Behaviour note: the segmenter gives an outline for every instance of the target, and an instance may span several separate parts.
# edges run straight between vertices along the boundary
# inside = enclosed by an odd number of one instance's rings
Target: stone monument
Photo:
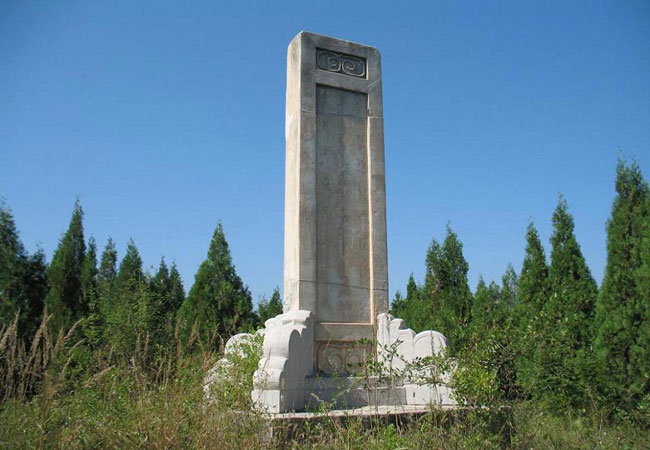
[[[382,89],[380,54],[376,48],[302,31],[291,42],[288,49],[286,104],[286,180],[285,184],[284,313],[267,321],[264,330],[264,353],[254,377],[253,402],[261,408],[273,413],[301,410],[318,402],[335,400],[338,407],[356,407],[374,403],[403,405],[435,403],[453,403],[446,373],[437,383],[419,384],[407,375],[388,387],[376,381],[372,396],[365,395],[354,384],[356,370],[373,354],[391,368],[403,368],[415,360],[439,354],[446,346],[445,336],[432,331],[415,334],[403,321],[388,315],[388,293]],[[232,342],[245,338],[238,334]]]

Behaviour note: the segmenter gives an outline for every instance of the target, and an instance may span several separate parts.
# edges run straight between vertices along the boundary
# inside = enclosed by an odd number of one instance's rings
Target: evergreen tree
[[[149,288],[153,302],[152,306],[154,310],[152,314],[153,327],[159,335],[165,334],[165,331],[169,331],[169,328],[166,328],[168,316],[168,308],[171,285],[169,270],[163,257],[161,260],[158,269],[154,276],[149,279]]]
[[[1,325],[7,325],[13,322],[15,315],[20,311],[25,315],[25,308],[29,307],[22,295],[22,263],[26,254],[25,249],[19,239],[18,234],[13,217],[9,209],[2,203],[0,203],[0,315]]]
[[[20,312],[18,324],[18,334],[25,340],[30,340],[38,326],[44,303],[44,298],[47,291],[47,285],[45,256],[42,250],[37,251],[34,255],[28,255],[20,241],[13,217],[10,210],[0,201],[0,328],[13,322],[16,314]]]
[[[92,236],[89,240],[88,247],[82,266],[81,273],[81,291],[83,302],[89,309],[92,312],[96,311],[97,307],[97,277],[98,273],[97,264],[97,249],[95,240]]]
[[[276,316],[283,313],[283,306],[278,286],[274,290],[270,300],[267,302],[265,299],[261,299],[258,306],[258,313],[260,320],[262,324],[267,320]]]
[[[81,279],[82,268],[86,253],[83,229],[83,211],[78,199],[75,204],[69,227],[60,240],[54,255],[48,271],[49,291],[46,298],[47,311],[52,315],[51,324],[57,329],[68,328],[74,322],[87,315],[89,310],[88,305],[84,303],[82,292]]]
[[[409,327],[417,331],[421,331],[426,330],[432,319],[432,309],[431,305],[421,293],[421,289],[417,284],[414,278],[413,274],[410,274],[406,290],[407,294],[405,298],[401,298],[401,293],[398,291],[395,299],[392,303],[391,312],[394,316],[405,320]]]
[[[105,341],[111,344],[115,352],[119,355],[128,355],[132,353],[137,339],[145,340],[149,338],[150,326],[152,319],[152,300],[142,267],[142,261],[134,242],[130,238],[125,255],[120,263],[107,304],[104,309],[105,331]],[[109,261],[107,267],[111,266]]]
[[[97,277],[98,273],[97,264],[97,253],[96,242],[92,236],[89,240],[88,247],[82,267],[81,276],[81,291],[84,305],[88,305],[89,314],[83,325],[84,333],[89,343],[94,346],[99,346],[101,339],[101,319],[98,302],[99,298],[97,286]]]
[[[645,423],[650,422],[650,342],[650,217],[646,216],[641,253],[641,266],[636,272],[636,281],[638,300],[635,305],[636,313],[633,317],[632,322],[639,325],[634,345],[630,347],[630,362],[628,366],[630,385],[623,407],[630,405],[635,407],[637,412],[641,411],[644,415]],[[647,211],[650,211],[650,199],[647,203]]]
[[[597,306],[597,329],[595,347],[601,374],[600,384],[608,400],[620,408],[635,407],[641,397],[648,394],[650,388],[647,382],[650,372],[647,347],[642,342],[642,335],[646,333],[650,318],[645,311],[650,300],[647,295],[648,277],[644,273],[650,261],[648,254],[644,254],[643,240],[650,217],[650,192],[637,164],[627,166],[623,160],[618,162],[615,187],[617,195],[613,203],[611,216],[607,225],[607,262],[603,283],[599,294]]]
[[[185,299],[185,294],[183,282],[175,262],[173,262],[170,269],[170,289],[168,303],[166,310],[173,322],[175,320],[177,313]]]
[[[241,330],[254,324],[254,316],[250,292],[236,273],[221,223],[215,229],[209,249],[207,259],[201,264],[195,277],[195,281],[179,312],[185,339],[190,338],[194,329],[203,342],[209,342],[216,336],[225,338]]]
[[[526,236],[527,243],[521,273],[517,282],[522,313],[530,312],[528,319],[530,319],[541,311],[548,297],[548,280],[549,272],[544,250],[540,240],[539,235],[532,221],[528,226]]]
[[[433,240],[426,257],[426,273],[424,289],[424,295],[432,310],[432,315],[429,321],[430,328],[443,333],[449,340],[452,349],[460,346],[471,317],[471,308],[472,298],[467,279],[468,265],[462,253],[462,244],[455,233],[447,225],[447,234],[442,247],[437,241]]]
[[[110,238],[109,238],[101,256],[100,264],[97,276],[97,289],[99,298],[98,301],[101,311],[104,307],[109,307],[111,293],[113,289],[114,284],[117,273],[117,252],[114,241]]]
[[[514,310],[513,306],[517,303],[516,273],[510,264],[502,278],[503,283],[502,288],[492,281],[488,286],[481,276],[473,298],[470,331],[463,347],[459,351],[460,360],[467,365],[481,368],[489,380],[493,380],[490,384],[498,388],[493,394],[491,401],[512,400],[518,396],[519,389],[516,381],[515,358],[515,342],[513,330]]]
[[[495,349],[496,375],[501,390],[505,399],[512,400],[521,396],[521,388],[518,378],[516,360],[519,353],[517,331],[519,304],[520,300],[519,293],[518,277],[512,265],[509,263],[502,278],[502,284],[496,305],[494,329],[495,327],[497,336]]]
[[[518,355],[516,362],[518,379],[525,391],[532,392],[540,375],[534,362],[534,355],[541,337],[541,317],[544,306],[549,296],[549,271],[544,250],[537,231],[532,221],[527,227],[526,238],[527,243],[521,273],[517,281],[519,304],[516,308]]]
[[[122,293],[124,291],[129,291],[136,292],[140,285],[144,280],[143,263],[133,239],[130,239],[127,245],[127,249],[124,257],[120,263],[119,269],[116,275],[115,280],[114,288]]]
[[[593,319],[594,307],[597,294],[597,286],[589,271],[574,234],[574,222],[564,198],[560,197],[557,207],[553,215],[554,232],[551,238],[552,249],[549,276],[550,295],[542,312],[540,332],[534,359],[538,378],[535,382],[534,392],[537,397],[546,397],[554,400],[556,405],[560,406],[565,402],[575,405],[582,404],[586,399],[587,377],[591,372],[589,366],[593,327]]]
[[[497,304],[499,313],[501,316],[510,318],[514,316],[513,311],[519,304],[519,295],[518,278],[513,266],[509,263],[502,278],[502,286]]]
[[[496,308],[500,298],[501,292],[498,285],[492,281],[488,286],[481,275],[479,279],[475,293],[473,297],[471,328],[474,335],[479,337],[479,339],[483,339],[496,322]]]
[[[113,288],[117,272],[117,251],[113,240],[110,237],[101,255],[100,263],[96,279],[97,305],[98,316],[93,317],[99,329],[103,331],[104,337],[110,338],[106,329],[107,319],[113,312],[115,300],[114,295]]]
[[[184,291],[180,275],[175,264],[172,264],[171,270],[167,268],[164,258],[162,258],[157,273],[150,279],[150,290],[153,302],[151,306],[154,309],[151,311],[152,327],[152,334],[156,336],[161,343],[167,341],[174,333],[176,314],[184,299]]]
[[[34,254],[21,258],[22,276],[21,290],[19,295],[21,307],[21,318],[19,321],[19,326],[22,330],[19,334],[30,341],[38,327],[39,327],[45,303],[45,298],[48,292],[47,273],[48,266],[47,266],[45,253],[42,249],[38,249]]]

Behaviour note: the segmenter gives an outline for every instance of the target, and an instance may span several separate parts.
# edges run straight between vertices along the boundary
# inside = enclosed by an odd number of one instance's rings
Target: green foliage
[[[67,328],[73,323],[87,315],[89,311],[89,305],[85,303],[82,291],[82,268],[85,258],[86,249],[83,228],[83,211],[78,199],[75,204],[71,220],[68,229],[61,238],[52,260],[48,272],[49,291],[46,298],[46,303],[48,310],[53,316],[51,323],[55,329]]]
[[[475,335],[482,337],[495,325],[497,304],[501,294],[499,286],[493,282],[488,286],[480,275],[479,280],[473,299],[472,310],[471,332]]]
[[[492,281],[488,286],[481,276],[474,297],[472,307],[472,318],[469,328],[469,335],[464,346],[458,353],[460,369],[455,378],[455,382],[460,400],[465,404],[488,406],[493,407],[515,399],[521,395],[515,365],[517,349],[515,314],[518,303],[518,294],[517,277],[512,266],[509,264],[502,278],[502,288]]]
[[[532,391],[536,382],[540,377],[534,357],[538,347],[538,341],[544,307],[549,295],[549,271],[544,250],[537,231],[532,221],[528,226],[526,234],[526,248],[521,273],[518,280],[518,290],[519,302],[515,311],[517,327],[516,333],[519,344],[518,349],[519,353],[516,363],[519,382],[526,392]]]
[[[181,278],[174,262],[169,270],[163,258],[156,273],[149,281],[149,288],[152,297],[150,325],[152,338],[154,342],[160,345],[164,345],[169,336],[173,334],[176,321],[176,313],[180,307],[184,299],[184,290]]]
[[[425,324],[427,328],[439,331],[449,339],[452,352],[462,345],[466,330],[471,318],[471,306],[472,298],[467,281],[468,264],[462,253],[462,243],[448,225],[446,237],[442,245],[433,240],[427,253],[425,283],[423,289],[423,295],[431,309],[430,319]]]
[[[578,245],[567,204],[561,197],[554,213],[550,268],[538,233],[531,222],[526,233],[526,252],[519,277],[509,265],[500,285],[480,279],[473,297],[467,285],[467,266],[458,237],[449,227],[443,244],[433,240],[427,252],[425,282],[420,287],[411,274],[404,298],[398,291],[390,310],[416,330],[435,329],[448,336],[453,359],[420,360],[408,368],[415,374],[439,377],[440,361],[457,366],[453,379],[457,399],[470,408],[451,413],[435,411],[408,425],[327,420],[298,431],[299,444],[276,437],[274,446],[303,445],[318,448],[504,448],[541,448],[622,447],[643,448],[649,441],[650,403],[650,191],[636,164],[618,163],[615,198],[607,228],[608,259],[603,284],[599,293]],[[283,312],[278,288],[269,301],[260,301],[258,318],[252,310],[250,293],[235,271],[221,224],[217,226],[205,261],[201,265],[187,299],[176,265],[167,266],[164,258],[153,275],[146,273],[133,240],[119,266],[114,242],[110,238],[97,265],[97,247],[92,237],[85,246],[82,209],[77,201],[68,230],[64,233],[48,269],[43,251],[28,255],[19,239],[11,211],[0,203],[0,444],[9,447],[264,447],[264,422],[249,410],[252,375],[260,355],[260,342],[230,356],[212,403],[203,402],[203,377],[218,358],[214,338],[222,339]],[[376,355],[369,354],[358,380],[370,387],[369,376],[392,380],[406,375],[378,370]],[[50,311],[42,315],[45,295]],[[242,411],[233,422],[233,410]]]
[[[11,211],[0,201],[0,328],[11,324],[19,312],[19,320],[17,324],[19,336],[22,340],[30,338],[38,326],[44,303],[44,298],[47,292],[47,269],[44,252],[40,250],[32,255],[28,255],[20,241]]]
[[[533,361],[535,368],[535,378],[529,381],[531,394],[536,398],[545,398],[561,408],[567,404],[579,406],[587,401],[589,377],[593,370],[590,366],[594,307],[597,294],[597,286],[590,273],[574,234],[574,224],[565,201],[561,196],[553,216],[554,231],[551,239],[552,249],[549,276],[549,296],[543,307],[534,337],[537,346],[534,352]]]
[[[407,296],[402,299],[400,291],[396,292],[396,296],[391,305],[391,313],[396,317],[402,318],[408,323],[409,327],[419,332],[425,330],[432,317],[432,305],[422,293],[422,287],[418,286],[414,278],[413,274],[410,274],[407,286]]]
[[[151,337],[151,325],[154,318],[153,299],[144,275],[141,258],[132,238],[128,243],[125,255],[121,262],[108,298],[103,300],[104,340],[118,356],[124,356],[133,351],[135,347],[143,341],[148,342]]]
[[[102,254],[100,265],[97,276],[97,286],[100,296],[103,297],[109,295],[112,290],[117,274],[117,258],[118,260],[117,252],[114,241],[110,238],[109,238],[106,246]]]
[[[626,165],[624,161],[619,161],[615,185],[617,194],[613,203],[611,216],[607,225],[607,263],[603,282],[598,299],[596,320],[597,328],[595,346],[601,376],[600,385],[609,402],[615,402],[628,411],[638,405],[642,398],[650,393],[650,371],[648,342],[650,327],[650,317],[647,306],[650,301],[648,294],[650,254],[648,250],[648,224],[650,220],[650,192],[637,164]]]
[[[88,316],[84,319],[81,326],[89,344],[96,348],[100,345],[101,341],[102,325],[99,306],[99,295],[97,281],[98,270],[97,265],[97,249],[95,240],[92,236],[89,240],[88,247],[82,267],[81,276],[81,289],[84,304],[88,305],[89,312]]]
[[[209,394],[210,400],[218,403],[225,409],[235,408],[240,411],[252,408],[251,393],[253,389],[253,375],[263,354],[263,336],[254,334],[247,338],[237,341],[233,348],[229,348],[223,359],[219,361],[214,370],[214,382],[210,385]]]
[[[270,300],[267,302],[265,298],[260,299],[258,307],[258,315],[262,324],[267,320],[276,316],[283,313],[283,305],[280,294],[279,289],[277,286],[274,290]]]
[[[230,252],[221,223],[219,223],[214,232],[208,252],[208,257],[200,266],[195,278],[195,282],[180,309],[179,314],[184,340],[189,343],[198,335],[203,342],[209,342],[216,337],[226,338],[241,330],[255,325],[255,319],[250,292],[235,271]]]
[[[98,294],[97,289],[97,276],[98,272],[97,265],[97,250],[96,243],[93,237],[89,238],[88,248],[82,265],[81,274],[81,291],[83,303],[87,305],[90,311],[95,311],[97,308],[97,298]]]

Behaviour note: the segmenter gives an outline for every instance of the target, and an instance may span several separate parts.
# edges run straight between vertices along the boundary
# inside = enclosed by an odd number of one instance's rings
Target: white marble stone
[[[251,395],[255,405],[268,412],[275,413],[303,409],[305,401],[305,378],[313,374],[313,349],[314,345],[313,330],[313,321],[311,312],[299,310],[287,312],[266,321],[263,350],[263,354],[253,378],[254,389]]]
[[[415,334],[403,321],[388,315],[388,293],[383,116],[380,55],[376,48],[301,31],[291,42],[288,49],[286,105],[286,173],[285,196],[284,313],[266,322],[264,333],[264,353],[254,377],[253,402],[259,409],[276,414],[316,407],[321,403],[338,408],[389,405],[454,405],[448,373],[441,373],[434,363],[413,371],[413,366],[425,360],[443,356],[447,344],[444,336],[432,330]],[[386,365],[386,370],[395,376],[389,379],[381,375],[366,373],[365,377],[356,371],[375,356]],[[238,334],[227,343],[226,352],[236,351],[237,343],[249,339]]]
[[[290,43],[288,50],[286,105],[286,160],[284,294],[289,310],[309,310],[314,314],[315,332],[315,368],[322,373],[348,373],[348,364],[355,364],[363,354],[349,345],[360,338],[372,339],[374,333],[376,315],[388,309],[383,119],[380,55],[376,48],[301,31]]]
[[[233,364],[233,361],[245,357],[247,348],[252,348],[255,344],[254,340],[256,335],[265,335],[265,329],[260,329],[255,334],[245,333],[240,333],[233,336],[227,341],[224,351],[224,355],[206,375],[203,386],[204,392],[207,399],[211,400],[213,397],[211,390],[214,384],[219,378],[226,377],[228,371]]]
[[[378,360],[384,363],[388,370],[404,374],[401,381],[405,391],[406,404],[410,405],[441,404],[449,405],[457,403],[453,397],[453,391],[449,386],[451,382],[451,369],[453,365],[446,359],[445,350],[448,344],[445,336],[438,332],[429,330],[418,333],[407,327],[406,323],[403,319],[395,318],[389,314],[385,313],[378,316],[377,343],[377,352]]]

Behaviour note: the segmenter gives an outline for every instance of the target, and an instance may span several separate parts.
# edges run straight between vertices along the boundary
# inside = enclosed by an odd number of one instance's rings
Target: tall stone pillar
[[[454,404],[452,391],[447,385],[450,376],[439,371],[434,360],[426,370],[422,362],[445,353],[446,338],[435,331],[413,332],[403,320],[387,315],[388,302],[385,185],[381,70],[379,53],[375,48],[301,31],[289,44],[286,103],[286,164],[284,277],[285,309],[283,313],[266,321],[264,329],[257,332],[264,336],[263,353],[253,377],[252,399],[257,408],[270,413],[281,413],[315,407],[321,402],[346,408],[374,405],[405,405]],[[363,362],[366,352],[376,352],[377,361],[392,369],[391,373],[404,372],[388,385],[375,375],[370,381],[350,373]],[[240,333],[226,344],[226,356],[211,372],[206,380],[206,392],[209,398],[211,386],[229,364],[228,355],[237,353],[239,345],[252,338]],[[368,346],[359,345],[358,341],[365,338],[372,340]]]
[[[311,311],[314,325],[314,370],[320,374],[345,373],[349,367],[362,361],[364,348],[349,345],[362,338],[372,338],[376,331],[376,317],[388,310],[385,180],[382,93],[380,54],[376,48],[302,31],[291,41],[288,50],[286,105],[286,162],[284,279],[285,311]]]

